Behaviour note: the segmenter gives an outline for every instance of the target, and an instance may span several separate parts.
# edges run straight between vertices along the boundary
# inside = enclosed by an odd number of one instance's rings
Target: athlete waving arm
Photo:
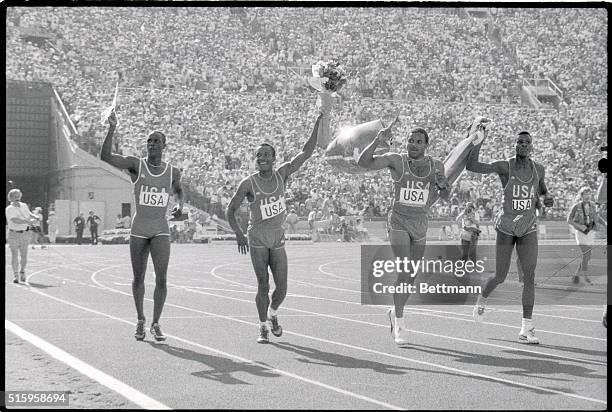
[[[486,174],[495,173],[499,175],[502,180],[502,185],[507,182],[509,171],[508,162],[504,160],[496,161],[489,163],[480,162],[479,156],[482,145],[488,134],[488,132],[485,128],[485,139],[474,147],[470,153],[466,165],[466,170],[481,174]]]
[[[391,123],[389,126],[380,130],[373,141],[363,150],[357,162],[359,166],[369,170],[379,170],[385,168],[389,168],[394,179],[396,179],[402,174],[402,159],[400,155],[396,153],[385,153],[381,155],[375,155],[374,153],[379,144],[389,140],[391,133],[391,129],[394,123]]]
[[[316,146],[318,135],[319,124],[323,116],[321,113],[317,118],[310,137],[304,146],[301,152],[295,156],[292,160],[283,164],[279,167],[278,171],[284,181],[293,173],[297,171],[312,155]]]
[[[112,138],[117,125],[117,118],[114,109],[108,119],[109,123],[109,129],[102,146],[101,151],[101,160],[106,162],[113,166],[123,170],[128,170],[133,181],[137,180],[140,159],[133,156],[125,156],[117,154],[111,152],[112,144]]]

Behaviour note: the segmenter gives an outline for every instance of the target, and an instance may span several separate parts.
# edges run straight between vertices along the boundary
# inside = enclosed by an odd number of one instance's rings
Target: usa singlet
[[[133,184],[136,209],[131,229],[131,236],[149,239],[159,235],[169,236],[169,227],[166,219],[166,215],[170,194],[172,190],[172,167],[168,162],[163,172],[157,175],[150,172],[145,158],[140,159],[138,177]]]
[[[283,180],[279,173],[275,171],[270,182],[265,181],[256,174],[249,177],[252,187],[254,198],[253,202],[249,202],[250,215],[249,224],[247,235],[250,247],[276,249],[284,247],[285,241],[283,225],[286,218],[285,189]],[[267,187],[267,190],[273,189],[269,192],[263,189]]]
[[[495,228],[504,234],[521,237],[537,230],[536,203],[538,197],[539,176],[534,163],[531,159],[530,164],[532,171],[532,177],[527,181],[523,181],[513,172],[516,162],[514,158],[508,159],[509,171],[509,178],[507,183],[503,190],[502,201],[502,208],[495,218]]]
[[[432,158],[428,156],[429,171],[426,175],[421,177],[414,174],[410,168],[407,155],[402,153],[402,174],[398,180],[393,179],[394,185],[394,196],[392,208],[389,218],[389,228],[393,230],[399,230],[408,232],[413,241],[418,241],[424,239],[426,235],[428,223],[428,219],[427,215],[431,204],[430,200],[437,189],[435,185],[435,166]]]

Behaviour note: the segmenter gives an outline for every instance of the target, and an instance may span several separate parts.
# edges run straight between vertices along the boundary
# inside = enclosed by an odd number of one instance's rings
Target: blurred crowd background
[[[97,157],[108,126],[100,124],[100,112],[110,104],[117,79],[120,83],[114,151],[127,155],[144,155],[146,135],[157,128],[168,136],[165,160],[182,169],[189,202],[200,210],[221,216],[240,180],[254,170],[253,151],[261,141],[271,142],[277,150],[277,165],[299,153],[316,120],[316,94],[307,84],[308,68],[317,61],[335,58],[345,65],[350,79],[336,101],[331,124],[334,129],[388,116],[400,109],[400,122],[393,134],[403,140],[412,127],[424,127],[430,135],[429,155],[442,160],[464,136],[469,122],[478,114],[492,119],[494,123],[480,156],[485,162],[513,157],[515,136],[524,129],[534,137],[534,159],[546,167],[546,183],[558,202],[546,212],[545,219],[564,219],[581,185],[596,189],[600,175],[596,167],[600,146],[607,143],[607,11],[603,9],[487,9],[486,18],[474,18],[463,9],[431,8],[218,8],[12,7],[7,9],[6,79],[52,82],[59,92],[78,131],[77,144]],[[387,171],[353,175],[330,169],[321,149],[289,180],[289,205],[300,218],[315,210],[316,217],[357,215],[385,217],[392,202],[392,186]],[[486,176],[465,172],[455,185],[451,199],[432,208],[432,218],[454,217],[468,200],[476,203],[481,218],[490,220],[500,206],[501,186],[496,175]],[[520,90],[523,79],[550,79],[564,95],[560,104],[537,108],[521,105]]]

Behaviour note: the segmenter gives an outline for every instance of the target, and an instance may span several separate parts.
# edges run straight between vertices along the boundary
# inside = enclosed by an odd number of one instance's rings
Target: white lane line
[[[47,266],[43,269],[32,272],[27,276],[26,277],[26,282],[30,283],[29,282],[31,277],[48,271],[75,266],[83,266],[84,264],[93,263],[100,263],[98,262],[93,262],[89,261],[89,262],[85,261],[87,262],[69,263],[52,266],[46,265]],[[87,268],[85,269],[79,269],[82,270],[92,270]],[[121,265],[115,265],[112,267],[117,267]]]
[[[569,320],[573,320],[583,322],[597,323],[601,323],[601,320],[594,320],[590,319],[578,318],[563,316],[555,315],[551,315],[540,313],[535,313],[540,317],[546,317],[562,319]],[[522,314],[522,311],[505,309],[495,308],[491,308],[490,311],[493,312],[501,312],[514,313],[518,313]]]
[[[356,260],[353,258],[351,259],[346,259],[338,260],[321,264],[318,268],[319,272],[331,277],[343,280],[349,281],[356,282],[360,283],[361,281],[360,280],[341,276],[325,270],[324,271],[323,267],[336,263],[345,262],[349,261],[353,262]]]
[[[441,318],[459,320],[473,323],[474,322],[471,315],[458,313],[454,312],[433,310],[429,309],[412,307],[404,309],[404,312],[409,313]],[[553,334],[602,341],[607,341],[607,339],[567,333],[538,329],[538,332],[548,333]],[[515,329],[520,329],[520,327],[507,324],[492,322],[483,322],[480,324],[485,324],[510,328]],[[212,275],[220,279],[227,280],[216,273],[219,268],[229,265],[230,264],[222,264],[215,267],[210,271]],[[359,302],[334,300],[332,301],[343,303],[364,306]],[[228,282],[236,283],[242,286],[252,288],[252,286],[234,281],[230,281]],[[455,316],[451,316],[440,315],[436,313],[445,313],[455,315]],[[466,318],[460,318],[456,316],[463,316]],[[322,300],[333,300],[323,298]],[[284,305],[283,308],[287,308]]]
[[[310,288],[314,287],[316,288],[339,291],[362,295],[363,291],[358,290],[334,287],[308,282],[300,281],[292,278],[292,283],[306,286]],[[243,283],[225,278],[217,273],[217,270],[226,266],[231,266],[234,264],[228,263],[224,264],[218,265],[211,270],[210,274],[214,277],[218,279],[235,285],[239,285],[251,289],[257,289],[252,285]],[[504,304],[502,302],[507,303],[516,304],[517,300],[515,299],[505,299],[500,296],[493,296],[489,298],[490,303]],[[510,291],[496,290],[497,295],[502,294],[518,295],[523,292],[515,291]],[[468,316],[471,318],[472,315],[463,314],[454,312],[436,311],[430,310],[431,312],[446,313],[462,316]],[[341,300],[336,302],[342,302]]]
[[[471,315],[446,311],[440,311],[413,307],[409,309],[407,308],[404,310],[406,313],[417,314],[434,317],[472,322]],[[605,341],[608,339],[551,331],[538,329],[539,332],[554,334],[601,341]],[[214,267],[211,271],[212,275],[222,280],[237,284],[244,287],[257,288],[253,286],[238,282],[231,281],[215,274],[217,269],[231,264],[222,264]],[[30,274],[27,278],[28,281],[33,276],[45,271],[62,267],[72,266],[80,264],[67,264],[52,268],[47,268]],[[354,302],[325,298],[321,298],[309,296],[309,298],[317,298],[320,300],[327,300],[342,303],[363,306],[358,302]],[[484,324],[513,328],[518,329],[520,328],[512,325],[493,322],[480,322]],[[445,313],[459,316],[463,316],[466,318],[461,318],[453,316],[448,316],[440,315],[437,313]],[[106,268],[103,270],[124,266],[127,264],[118,264]],[[168,285],[180,288],[186,288],[183,286],[175,285],[168,283]],[[295,297],[306,297],[306,295],[295,295]],[[104,288],[106,287],[98,283],[98,286]],[[344,319],[350,321],[355,321],[351,319]],[[219,295],[211,294],[213,297]],[[295,294],[288,294],[289,297]],[[565,307],[567,305],[557,305]],[[230,297],[223,296],[225,299]],[[602,309],[596,309],[600,311]]]
[[[118,393],[132,402],[145,409],[168,410],[169,407],[161,403],[126,384],[77,358],[57,347],[11,322],[5,319],[5,328],[16,335],[25,340],[84,375],[96,381],[110,389]]]
[[[588,307],[577,306],[571,305],[553,305],[555,306],[569,308],[573,309],[588,310],[594,310],[600,312],[601,312],[602,308],[600,307],[605,305],[600,305]]]
[[[270,371],[341,394],[373,404],[382,407],[394,410],[403,410],[406,408],[384,402],[353,392],[329,385],[319,381],[308,378],[279,369],[271,367],[268,365],[226,352],[172,335],[166,334],[170,338],[229,358],[235,359],[241,362],[256,365]],[[132,322],[98,311],[58,298],[36,290],[29,290],[31,291],[62,303],[121,322],[132,325]],[[150,404],[142,408],[151,409],[163,409]],[[105,288],[114,292],[130,296],[129,294],[109,288]],[[126,395],[113,387],[101,382],[112,389],[127,397]],[[241,321],[250,325],[255,325],[254,323]],[[216,313],[209,316],[219,317]],[[166,409],[171,409],[161,404]],[[166,305],[175,306],[171,304],[166,303]],[[146,298],[147,301],[153,301]],[[102,374],[104,372],[97,371]],[[107,375],[111,379],[115,379]],[[133,400],[131,397],[127,399]],[[135,403],[140,404],[134,400]]]
[[[86,317],[82,318],[15,318],[7,319],[13,322],[54,322],[73,321],[82,322],[91,321],[110,320],[106,317]],[[204,319],[214,317],[210,315],[199,315],[189,316],[186,315],[182,316],[164,316],[163,319],[182,320]],[[319,314],[284,314],[282,318],[298,318],[319,317]],[[366,313],[362,314],[348,313],[340,313],[337,315],[346,316],[380,316],[380,313]],[[253,314],[247,315],[232,315],[236,318],[242,318],[249,319],[253,318]]]
[[[591,363],[601,365],[607,365],[607,362],[570,357],[565,355],[560,355],[544,352],[503,345],[495,344],[467,339],[438,334],[411,329],[407,329],[408,331],[419,334],[452,340],[509,350],[548,356],[560,359],[574,361],[580,363]],[[389,328],[389,325],[386,325],[354,319],[340,317],[339,314],[333,315],[299,309],[284,306],[282,309],[306,314],[316,316],[373,326],[380,327]],[[246,303],[252,304],[252,301],[215,294],[207,292],[203,292],[196,290],[191,290],[182,286],[181,289],[195,293],[238,301]],[[377,315],[379,316],[383,315],[383,311]]]
[[[375,354],[431,367],[451,371],[460,374],[478,377],[494,381],[556,394],[573,398],[602,404],[607,405],[607,401],[588,397],[541,386],[527,384],[511,380],[464,370],[451,367],[431,362],[423,361],[404,356],[396,355],[367,348],[321,338],[289,331],[284,331],[285,333],[304,338],[343,347]],[[195,309],[170,303],[166,303],[166,305],[185,310],[209,315],[253,326],[257,326],[259,324],[240,319]],[[107,269],[101,269],[91,275],[92,281],[114,293],[119,293],[131,297],[130,294],[105,286],[95,280],[95,275]],[[205,292],[196,291],[196,293],[208,294],[220,297],[222,295],[216,295]],[[232,299],[252,303],[241,299],[232,298]],[[145,300],[152,301],[152,299],[145,298]]]

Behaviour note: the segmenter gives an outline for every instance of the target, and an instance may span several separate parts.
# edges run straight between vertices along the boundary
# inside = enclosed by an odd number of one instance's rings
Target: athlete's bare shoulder
[[[499,175],[509,175],[510,171],[510,162],[512,161],[512,157],[504,160],[497,160],[492,162],[491,164],[493,167],[495,172]]]
[[[241,180],[238,186],[237,190],[244,193],[245,194],[251,192],[252,192],[252,184],[251,179],[255,176],[256,172],[247,176]]]
[[[400,168],[401,170],[401,165],[403,161],[404,156],[402,154],[394,152],[388,152],[380,156],[383,156],[387,158],[390,164],[390,167],[397,168],[395,169]]]
[[[545,172],[545,166],[535,161],[533,161],[534,165],[536,169],[536,170],[540,176],[543,176]]]

